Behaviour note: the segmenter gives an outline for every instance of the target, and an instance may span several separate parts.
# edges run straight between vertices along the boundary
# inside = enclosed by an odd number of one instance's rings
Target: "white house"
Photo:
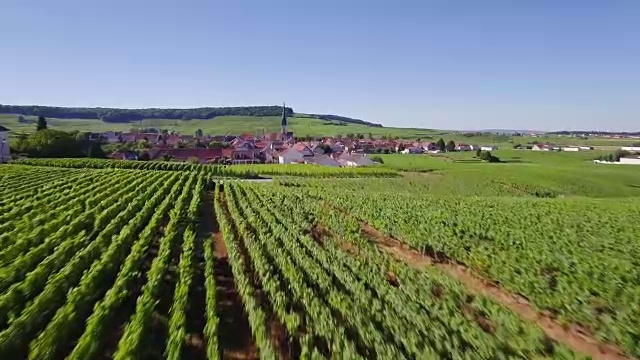
[[[361,154],[352,154],[344,153],[338,157],[338,161],[341,166],[351,167],[366,166],[375,164],[375,162],[366,156]]]
[[[422,154],[424,153],[424,149],[421,147],[411,147],[407,148],[400,153],[404,154]]]
[[[108,143],[115,143],[119,141],[119,134],[113,131],[109,131],[102,133],[102,138]]]
[[[289,164],[293,163],[304,162],[306,158],[314,156],[314,152],[305,144],[298,143],[291,147],[285,150],[279,154],[278,159],[280,164]]]
[[[456,151],[469,151],[473,150],[473,146],[468,144],[460,143],[458,143],[455,148]]]
[[[640,146],[627,146],[620,149],[633,152],[640,152]]]
[[[567,146],[562,148],[563,151],[572,152],[576,152],[581,151],[581,148],[576,146]]]
[[[314,164],[323,166],[336,167],[340,167],[340,163],[339,162],[328,155],[322,154],[316,154],[315,156],[311,158],[307,158],[304,163],[310,164]]]
[[[484,145],[480,147],[480,150],[485,151],[493,151],[498,150],[498,147],[493,145],[487,146],[489,145]]]
[[[620,160],[620,164],[621,164],[640,165],[640,157],[621,157]]]
[[[9,129],[6,128],[0,125],[0,163],[7,163],[11,161],[11,157],[8,139]]]
[[[532,148],[532,150],[537,151],[552,151],[554,150],[553,146],[546,144],[534,144]]]

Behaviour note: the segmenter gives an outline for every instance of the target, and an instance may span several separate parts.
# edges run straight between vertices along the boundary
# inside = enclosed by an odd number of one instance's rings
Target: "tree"
[[[364,135],[359,133],[355,136],[359,139],[364,139]]]
[[[39,116],[37,123],[37,129],[35,130],[39,131],[47,129],[47,122],[45,117],[43,116]]]
[[[438,149],[438,150],[443,151],[447,150],[446,149],[446,147],[445,142],[443,138],[441,138],[437,141],[436,145]]]
[[[374,156],[370,158],[371,160],[380,164],[384,164],[384,163],[383,159],[379,156]]]
[[[69,133],[61,131],[48,129],[44,129],[28,135],[24,145],[26,147],[22,150],[32,157],[80,157],[84,156],[81,142],[76,141],[75,137]]]
[[[26,123],[25,117],[23,115],[19,115],[18,118],[18,122],[21,123]]]
[[[497,157],[492,155],[490,151],[482,151],[480,155],[480,159],[491,163],[495,163],[500,162],[500,159]]]
[[[198,129],[197,131],[196,129],[195,136],[199,138],[204,136],[203,131],[202,129]]]
[[[445,147],[448,152],[454,151],[456,146],[454,141],[452,140],[451,140],[447,142]]]
[[[481,154],[482,152],[480,148],[477,148],[476,151],[476,157],[479,158],[481,157]]]
[[[138,157],[138,160],[143,161],[148,161],[150,160],[150,156],[149,152],[145,150],[146,151],[141,151]]]
[[[352,139],[356,136],[352,133],[349,133],[345,136],[349,139]]]
[[[373,140],[374,138],[372,133],[368,133],[368,138],[369,140]]]
[[[632,154],[628,151],[620,149],[617,149],[612,155],[613,161],[618,162],[620,161],[620,158],[625,157],[630,155]]]
[[[89,146],[88,150],[87,151],[87,157],[92,158],[106,158],[106,155],[101,146],[100,143],[96,142],[92,142]]]

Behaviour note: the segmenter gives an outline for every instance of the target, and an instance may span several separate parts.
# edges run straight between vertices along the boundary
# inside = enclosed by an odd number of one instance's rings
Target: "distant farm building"
[[[620,160],[620,164],[639,165],[640,165],[640,157],[621,157]]]
[[[627,147],[622,147],[621,149],[626,151],[635,152],[640,152],[640,146],[625,146]]]

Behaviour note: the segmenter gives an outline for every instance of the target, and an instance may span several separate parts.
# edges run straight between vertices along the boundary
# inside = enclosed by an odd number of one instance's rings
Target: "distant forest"
[[[256,106],[234,107],[213,107],[182,109],[151,108],[145,109],[94,108],[81,108],[63,107],[20,105],[0,105],[0,114],[20,114],[28,116],[43,116],[52,118],[73,119],[94,119],[114,123],[124,123],[146,119],[173,119],[177,120],[206,119],[212,119],[218,116],[280,116],[283,108],[279,106]],[[362,120],[334,115],[305,114],[304,116],[329,121],[360,124],[369,126],[382,127],[382,125],[372,123]],[[292,108],[286,107],[287,117],[295,114]]]

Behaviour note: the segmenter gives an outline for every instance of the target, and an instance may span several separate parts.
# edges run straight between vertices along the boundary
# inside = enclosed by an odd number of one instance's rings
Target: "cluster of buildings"
[[[531,146],[531,149],[535,151],[564,151],[571,152],[588,151],[595,149],[591,146],[564,146],[556,145],[545,143],[538,143]]]
[[[341,139],[325,138],[319,141],[297,142],[287,127],[288,123],[285,110],[283,106],[281,125],[281,132],[258,136],[247,134],[237,136],[229,135],[214,136],[198,134],[194,136],[176,134],[144,133],[123,133],[109,132],[91,135],[96,139],[109,144],[122,143],[144,143],[147,149],[139,152],[131,151],[116,151],[109,156],[114,159],[127,160],[138,160],[142,157],[149,160],[191,161],[201,163],[233,164],[276,163],[284,164],[301,163],[338,167],[345,166],[363,166],[375,164],[367,155],[375,150],[392,146],[387,143],[383,144],[359,139]]]

